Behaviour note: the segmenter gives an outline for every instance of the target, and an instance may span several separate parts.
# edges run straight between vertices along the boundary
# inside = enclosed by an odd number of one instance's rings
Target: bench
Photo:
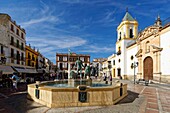
[[[149,80],[142,79],[138,79],[140,80],[136,81],[137,84],[142,83],[144,83],[147,87],[149,83]]]

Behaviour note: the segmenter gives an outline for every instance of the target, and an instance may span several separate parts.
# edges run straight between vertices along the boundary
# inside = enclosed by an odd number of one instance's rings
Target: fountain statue
[[[77,69],[77,75],[78,77],[79,72],[80,74],[80,79],[82,79],[82,67],[84,67],[82,60],[79,59],[81,58],[78,58],[75,63],[75,65]],[[77,77],[76,77],[76,78],[77,78]]]
[[[84,78],[85,78],[89,77],[90,79],[90,74],[91,70],[89,65],[88,64],[85,68],[85,72],[84,76],[85,74]]]

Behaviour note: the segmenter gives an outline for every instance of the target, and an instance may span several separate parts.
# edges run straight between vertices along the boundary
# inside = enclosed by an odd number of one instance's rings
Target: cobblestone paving
[[[129,81],[122,80],[119,82],[127,83],[128,85],[128,96],[115,105],[107,106],[99,106],[81,107],[77,107],[57,108],[49,108],[32,101],[26,99],[27,93],[25,92],[26,90],[26,86],[24,85],[19,86],[19,91],[15,92],[10,90],[11,89],[4,89],[0,88],[0,113],[170,113],[170,89],[169,85],[150,84],[149,86],[146,86],[142,84],[135,84],[134,86],[133,82]]]

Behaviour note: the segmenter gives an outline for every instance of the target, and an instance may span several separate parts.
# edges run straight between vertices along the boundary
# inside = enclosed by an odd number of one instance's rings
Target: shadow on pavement
[[[138,97],[139,93],[136,93],[128,90],[127,93],[128,91],[128,95],[123,99],[116,104],[118,104],[131,103],[137,98],[140,98]]]
[[[0,106],[5,109],[7,108],[9,109],[5,112],[9,111],[7,112],[18,113],[28,113],[28,111],[33,111],[38,108],[43,108],[46,106],[41,105],[27,99],[27,93],[25,92],[26,93],[22,93],[14,94],[10,96],[6,99],[0,101]]]

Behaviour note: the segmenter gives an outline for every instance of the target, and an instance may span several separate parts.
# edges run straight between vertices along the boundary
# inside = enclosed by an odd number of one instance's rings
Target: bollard
[[[35,96],[38,100],[39,98],[39,88],[38,90],[39,85],[38,84],[34,85],[36,86],[35,92]]]
[[[121,82],[120,87],[120,96],[124,95],[123,94],[123,87],[122,89],[123,84]]]

